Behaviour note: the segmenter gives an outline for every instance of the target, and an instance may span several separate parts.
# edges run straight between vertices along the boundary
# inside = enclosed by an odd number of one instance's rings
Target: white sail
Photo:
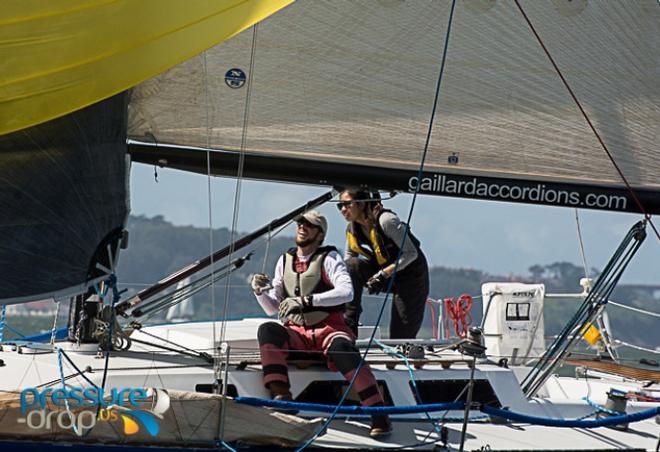
[[[168,309],[166,313],[166,320],[169,322],[178,322],[190,320],[194,317],[194,311],[193,296],[187,296],[181,301],[175,304]],[[180,294],[179,296],[184,296],[185,288],[191,284],[191,278],[188,277],[178,283],[174,292]]]
[[[373,167],[417,169],[424,147],[445,40],[451,1],[382,1],[298,2],[268,18],[256,27],[135,88],[130,109],[129,135],[133,138],[172,144],[237,150],[242,147],[248,154],[272,155],[324,162],[340,161]],[[425,169],[449,174],[520,178],[529,181],[571,183],[624,188],[624,182],[513,1],[466,0],[457,3],[449,37],[444,74]],[[657,157],[657,144],[660,134],[660,5],[657,1],[556,1],[523,1],[519,2],[629,183],[637,189],[660,190],[660,161]],[[248,73],[251,51],[255,51],[250,90],[228,86],[224,75],[234,68]],[[247,102],[250,108],[245,125],[244,114]]]

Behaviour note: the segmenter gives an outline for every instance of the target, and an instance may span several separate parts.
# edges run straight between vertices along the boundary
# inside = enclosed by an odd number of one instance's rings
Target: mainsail
[[[245,176],[331,184],[349,179],[376,187],[408,190],[419,184],[423,193],[621,211],[640,211],[617,170],[589,126],[514,1],[468,0],[458,2],[449,35],[447,29],[450,1],[418,2],[383,0],[377,1],[297,2],[250,29],[179,66],[138,86],[130,109],[129,136],[147,144],[132,144],[130,150],[134,160],[202,172],[207,172],[205,148],[216,150],[211,157],[213,173],[236,175],[236,151],[245,151]],[[519,2],[646,211],[660,212],[660,164],[657,147],[660,131],[660,4],[654,0],[632,2],[552,0]],[[423,180],[415,179],[426,137],[445,36],[450,39]],[[252,74],[247,71],[252,58]]]

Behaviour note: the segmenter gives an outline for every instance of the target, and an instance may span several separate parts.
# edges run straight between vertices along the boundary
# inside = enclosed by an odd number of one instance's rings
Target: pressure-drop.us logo
[[[152,436],[157,436],[160,430],[159,421],[170,407],[170,398],[166,391],[159,389],[129,388],[112,388],[106,390],[94,387],[87,388],[77,387],[39,389],[32,387],[21,390],[20,401],[21,418],[16,420],[32,429],[51,429],[55,427],[65,430],[72,430],[80,436],[100,422],[122,422],[125,435],[135,435],[142,427]]]

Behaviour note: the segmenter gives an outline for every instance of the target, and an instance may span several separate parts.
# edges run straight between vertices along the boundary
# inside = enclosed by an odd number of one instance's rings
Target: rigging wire
[[[230,241],[231,245],[227,259],[231,260],[234,251],[233,246],[238,220],[242,184],[245,161],[245,153],[247,137],[253,74],[258,32],[258,22],[253,27],[250,58],[246,83],[246,92],[241,141],[240,145],[238,166],[237,171],[232,223],[230,235]],[[220,340],[221,343],[225,341],[227,316],[228,316],[229,298],[229,286],[231,278],[231,272],[227,278],[222,318]]]
[[[598,329],[601,334],[601,340],[610,356],[616,361],[618,358],[616,351],[612,346],[611,341],[612,340],[611,333],[606,327],[607,323],[605,318],[606,314],[604,311],[596,318]],[[576,227],[581,256],[586,282],[584,289],[585,293],[592,288],[589,278],[589,274],[582,234],[578,209],[574,208],[575,212]]]
[[[646,210],[636,194],[605,143],[590,119],[576,95],[568,83],[563,74],[554,60],[534,26],[520,4],[519,0],[514,0],[517,6],[546,55],[572,98],[601,146],[605,152],[624,183],[628,191],[647,221],[651,226],[658,240],[660,241],[660,233],[652,221],[651,216]]]
[[[585,278],[589,278],[588,266],[587,264],[586,257],[581,229],[578,209],[575,207],[575,213],[576,227],[581,256],[582,261],[583,265],[584,273]]]
[[[421,180],[429,147],[440,91],[448,49],[449,39],[455,8],[456,0],[452,0],[448,20],[446,33],[432,108],[426,137],[424,147],[417,174],[418,180]],[[324,432],[332,421],[354,385],[355,381],[366,361],[366,357],[375,339],[377,329],[373,328],[369,341],[366,348],[350,382],[343,395],[332,414],[328,417],[318,432],[299,448],[295,452],[299,452],[305,449]],[[416,184],[402,240],[397,258],[395,261],[395,268],[390,278],[380,310],[376,320],[375,325],[379,325],[392,290],[404,244],[409,234],[411,217],[414,210],[416,199],[420,189],[420,184]]]
[[[237,268],[241,266],[242,262],[250,258],[254,251],[266,245],[266,256],[268,256],[270,243],[273,239],[290,225],[293,220],[292,219],[273,232],[269,228],[268,237],[258,240],[255,244],[250,253],[216,269],[214,267],[215,274],[212,272],[201,277],[187,285],[179,288],[171,292],[152,299],[144,304],[141,308],[134,310],[131,315],[133,317],[141,317],[143,323],[157,316],[161,311],[184,301],[210,286],[212,282],[216,282],[227,276],[233,271],[232,267]],[[249,285],[243,284],[227,284],[227,289],[234,287],[249,287]],[[152,284],[123,283],[126,285],[139,285],[152,286]],[[214,323],[218,318],[213,316]]]
[[[630,261],[641,245],[645,237],[645,219],[633,226],[621,243],[579,308],[570,321],[566,324],[557,338],[548,348],[537,364],[527,375],[522,383],[525,394],[533,395],[547,379],[556,366],[570,350],[586,328],[602,311],[607,303],[610,295]]]
[[[208,211],[209,231],[210,278],[211,316],[213,320],[212,333],[213,343],[216,344],[216,306],[214,282],[214,259],[213,254],[214,250],[213,237],[212,197],[211,180],[210,145],[210,137],[211,129],[209,107],[210,109],[210,100],[208,78],[207,51],[203,52],[203,68],[205,81],[204,86],[205,103],[206,135],[207,186]]]
[[[250,59],[246,83],[246,91],[244,114],[236,182],[233,210],[232,224],[230,234],[230,246],[228,258],[231,261],[234,250],[234,240],[238,223],[238,217],[240,206],[240,201],[245,159],[245,152],[247,137],[253,74],[258,32],[258,22],[253,27]],[[220,342],[224,345],[226,334],[230,292],[229,287],[231,280],[231,271],[230,269],[225,284],[225,294],[221,325]],[[224,446],[224,419],[226,412],[226,397],[222,397],[222,410],[219,422],[219,439]],[[223,395],[226,395],[226,391],[228,386],[228,381],[223,381]],[[230,348],[222,346],[228,358]],[[225,375],[228,380],[228,369],[225,369]],[[218,343],[214,341],[214,345]]]
[[[216,269],[216,273],[210,273],[201,277],[187,285],[170,292],[144,303],[142,307],[135,310],[130,314],[134,317],[140,317],[146,315],[150,318],[161,311],[182,302],[226,276],[235,268],[242,266],[245,261],[249,259],[252,253],[248,254]]]

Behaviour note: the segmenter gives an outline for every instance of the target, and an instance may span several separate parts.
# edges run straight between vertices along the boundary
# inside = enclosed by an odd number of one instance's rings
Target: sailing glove
[[[381,292],[385,289],[387,285],[388,275],[382,270],[373,275],[366,283],[366,287],[369,294],[377,294]]]
[[[262,274],[258,273],[253,275],[251,281],[251,286],[253,291],[258,295],[259,295],[263,292],[268,290],[272,288],[270,279],[267,274]]]
[[[281,301],[279,305],[279,318],[281,322],[289,321],[294,324],[301,326],[309,327],[317,324],[323,321],[329,316],[329,312],[318,310],[313,310],[313,297],[310,295],[303,297],[288,297]]]
[[[304,325],[305,323],[303,313],[304,303],[302,297],[287,297],[280,302],[279,307],[279,319],[283,322],[288,320],[297,325]]]

